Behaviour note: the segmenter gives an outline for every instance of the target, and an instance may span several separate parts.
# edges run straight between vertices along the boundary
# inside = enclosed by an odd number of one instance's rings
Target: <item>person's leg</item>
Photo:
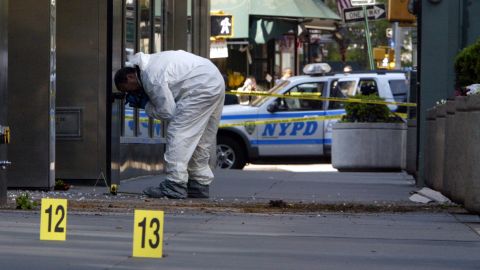
[[[216,146],[216,137],[223,107],[223,99],[221,96],[215,105],[215,109],[212,114],[196,148],[188,165],[189,182],[188,183],[188,196],[194,198],[209,198],[209,186],[214,177],[213,173],[209,165],[210,156],[213,150]]]

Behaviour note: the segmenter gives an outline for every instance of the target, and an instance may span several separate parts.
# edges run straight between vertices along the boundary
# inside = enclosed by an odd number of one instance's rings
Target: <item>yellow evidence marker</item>
[[[40,236],[40,240],[47,240],[66,241],[67,216],[67,199],[50,199],[44,198],[41,202],[41,207]]]
[[[133,257],[162,258],[163,254],[163,245],[164,211],[139,210],[135,210],[134,217],[133,244]]]

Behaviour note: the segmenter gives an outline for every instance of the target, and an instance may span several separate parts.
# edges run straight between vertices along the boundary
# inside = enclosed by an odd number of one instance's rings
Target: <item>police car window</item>
[[[286,106],[282,109],[287,111],[316,110],[323,110],[323,102],[319,100],[304,99],[296,98],[283,98],[280,102]],[[322,96],[324,86],[324,82],[306,83],[298,85],[294,87],[285,93],[287,95],[291,95],[312,94],[316,96]]]
[[[330,97],[335,98],[346,98],[346,97],[340,89],[338,80],[333,80],[330,85]],[[328,109],[332,110],[335,109],[343,109],[345,104],[343,102],[339,102],[329,101]]]
[[[407,102],[408,84],[407,86],[408,82],[405,80],[389,80],[389,84],[395,101],[398,102]]]
[[[407,102],[408,100],[408,84],[407,80],[403,80],[402,79],[398,80],[389,80],[389,83],[392,93],[395,102]],[[407,107],[403,106],[399,106],[396,111],[396,112],[401,113],[406,113],[407,111]]]
[[[291,82],[288,80],[284,80],[267,91],[268,93],[279,94],[277,93],[281,90]],[[252,101],[251,105],[254,106],[260,106],[272,97],[266,96],[259,96],[258,98],[253,101]]]
[[[356,91],[355,87],[356,85],[356,81],[339,81],[337,84],[338,88],[345,97],[347,96],[351,96],[355,95]]]
[[[365,95],[377,94],[378,96],[378,88],[375,80],[371,79],[361,79],[358,86],[358,93]]]

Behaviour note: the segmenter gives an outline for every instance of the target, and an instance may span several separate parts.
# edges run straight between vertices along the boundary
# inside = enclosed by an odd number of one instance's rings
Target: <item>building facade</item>
[[[209,15],[209,1],[177,0],[57,0],[9,1],[8,14],[9,19],[8,40],[10,44],[8,52],[9,65],[8,88],[8,123],[13,130],[12,142],[9,147],[10,159],[14,165],[9,170],[9,187],[52,189],[56,179],[60,179],[87,183],[105,179],[109,183],[118,183],[121,179],[162,172],[166,123],[147,117],[144,111],[125,106],[123,100],[114,98],[115,88],[112,81],[114,73],[126,63],[128,55],[138,52],[153,53],[165,50],[187,50],[207,57],[209,25],[207,19]]]
[[[454,63],[456,55],[465,47],[475,42],[480,36],[480,19],[477,15],[480,11],[480,1],[470,0],[419,0],[418,21],[419,19],[419,86],[418,112],[419,140],[419,162],[418,166],[419,174],[419,183],[423,185],[424,177],[424,161],[425,131],[426,127],[425,122],[427,109],[435,106],[436,102],[444,99],[453,98],[455,89],[455,78]]]

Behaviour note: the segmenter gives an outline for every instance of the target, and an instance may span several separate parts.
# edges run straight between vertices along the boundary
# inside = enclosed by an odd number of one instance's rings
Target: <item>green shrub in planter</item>
[[[342,117],[341,122],[384,122],[389,123],[404,122],[401,118],[393,114],[387,106],[382,104],[358,103],[346,103],[345,108],[346,114]],[[382,101],[384,100],[374,93],[370,95],[356,95],[354,98],[358,99],[376,101]]]
[[[455,63],[456,83],[457,87],[463,87],[480,82],[480,39],[473,44],[465,48],[456,56]]]

